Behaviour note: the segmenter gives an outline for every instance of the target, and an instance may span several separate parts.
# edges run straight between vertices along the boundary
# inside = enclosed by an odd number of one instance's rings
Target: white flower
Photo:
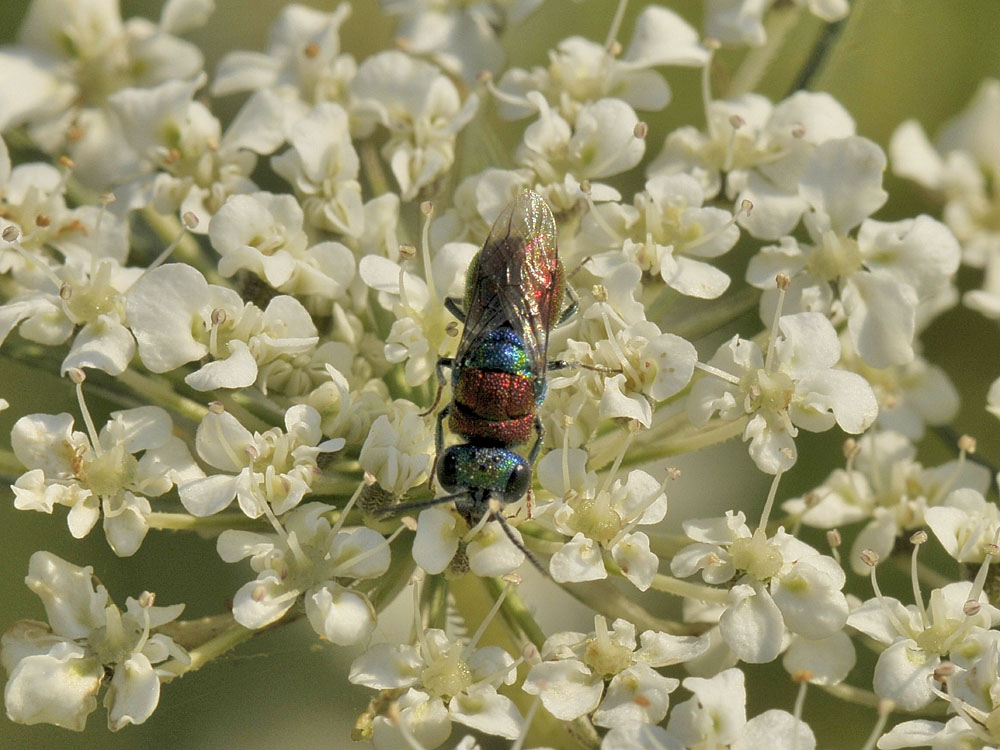
[[[256,630],[278,620],[303,596],[307,618],[317,634],[338,645],[355,645],[370,636],[376,626],[376,613],[367,596],[351,587],[356,579],[378,578],[386,572],[390,563],[389,547],[381,534],[367,528],[342,529],[340,523],[332,525],[324,514],[334,509],[321,503],[310,503],[291,510],[276,528],[279,534],[264,534],[228,529],[219,536],[217,547],[221,558],[230,564],[249,557],[257,577],[242,586],[234,596],[233,615],[238,623]]]
[[[771,320],[776,302],[775,276],[782,272],[792,279],[787,303],[794,310],[808,309],[824,313],[834,311],[845,317],[854,348],[873,368],[904,364],[913,359],[913,342],[916,331],[946,304],[951,294],[951,276],[958,268],[960,252],[956,239],[944,225],[927,216],[891,223],[878,222],[865,217],[884,203],[887,193],[880,187],[886,159],[877,145],[860,137],[830,141],[816,148],[800,179],[800,194],[809,208],[803,219],[812,244],[802,245],[787,237],[778,245],[763,248],[748,267],[747,280],[755,286],[767,290],[761,300],[762,319]],[[838,309],[831,305],[835,296],[840,300]],[[856,239],[849,235],[859,223]]]
[[[633,109],[621,99],[604,98],[582,106],[572,126],[560,115],[554,111],[539,93],[531,92],[526,96],[538,110],[539,118],[526,128],[515,156],[517,163],[533,172],[539,182],[549,187],[542,192],[549,204],[558,212],[572,207],[580,196],[579,183],[583,180],[594,180],[615,175],[632,168],[641,160],[645,149],[645,141],[635,135],[638,119]],[[601,189],[596,183],[592,188]]]
[[[199,272],[186,264],[167,264],[149,271],[129,290],[125,306],[143,364],[154,372],[166,372],[210,354],[216,358],[184,378],[195,389],[205,391],[217,388],[241,388],[256,384],[266,395],[269,386],[278,387],[290,394],[301,393],[326,376],[322,363],[314,360],[312,355],[318,341],[317,330],[310,315],[299,300],[286,294],[273,297],[264,311],[251,304],[244,304],[237,292],[224,287],[208,284]],[[298,377],[289,378],[289,369],[296,369]]]
[[[351,85],[352,100],[351,113],[358,119],[361,135],[369,135],[377,124],[389,130],[389,138],[381,151],[399,185],[403,200],[412,200],[421,188],[427,186],[450,168],[455,158],[454,149],[455,136],[472,118],[478,106],[478,97],[473,93],[462,102],[455,85],[434,66],[397,51],[387,51],[370,56],[360,65]]]
[[[778,326],[783,336],[775,342],[773,359],[769,351],[767,362],[756,343],[736,336],[719,348],[709,365],[722,373],[732,375],[732,380],[710,375],[693,383],[687,406],[689,417],[696,426],[703,426],[717,411],[723,420],[733,420],[749,414],[750,419],[744,432],[744,440],[751,439],[750,454],[760,470],[773,474],[785,471],[795,463],[797,455],[794,440],[799,426],[814,432],[829,430],[835,423],[847,432],[857,434],[867,429],[877,417],[877,404],[870,385],[858,374],[833,368],[840,358],[840,344],[833,326],[822,314],[808,312],[780,317]]]
[[[545,455],[538,464],[537,473],[541,486],[556,496],[556,506],[552,516],[553,525],[561,533],[574,538],[551,557],[549,568],[554,580],[561,582],[603,579],[607,574],[602,557],[603,549],[608,551],[623,574],[641,591],[649,587],[658,568],[659,559],[650,551],[648,535],[634,530],[637,526],[658,524],[666,516],[667,498],[662,485],[643,470],[632,470],[625,481],[616,480],[610,485],[597,489],[597,474],[585,472],[586,452],[578,449],[568,451],[554,450]]]
[[[379,690],[409,689],[412,699],[422,696],[429,706],[447,706],[444,722],[456,721],[477,730],[509,739],[516,739],[522,732],[523,720],[517,708],[509,698],[496,692],[500,686],[513,684],[516,679],[516,661],[502,648],[495,646],[477,647],[475,641],[465,642],[449,637],[445,631],[434,628],[423,630],[418,627],[416,645],[383,643],[372,646],[352,663],[349,676],[351,682]],[[415,729],[404,715],[400,717],[411,731]],[[386,747],[376,733],[376,747]],[[387,734],[390,728],[387,724],[382,730]]]
[[[720,256],[730,250],[739,238],[739,228],[731,223],[732,215],[724,209],[702,206],[704,196],[702,186],[688,174],[657,175],[646,182],[645,191],[634,195],[634,207],[608,203],[597,206],[596,213],[585,216],[581,230],[584,248],[604,248],[613,247],[647,273],[660,276],[667,285],[683,295],[712,299],[721,295],[729,285],[729,276],[703,260]],[[591,269],[602,275],[598,257]]]
[[[107,98],[112,92],[129,86],[150,87],[173,78],[182,79],[193,77],[202,68],[203,58],[199,48],[172,35],[204,23],[211,9],[201,0],[172,0],[163,4],[159,25],[139,16],[123,21],[116,2],[79,2],[73,0],[34,0],[18,32],[19,45],[0,47],[0,87],[6,94],[0,106],[0,130],[27,123],[31,138],[50,154],[68,153],[75,163],[74,176],[93,189],[105,189],[137,167],[137,154],[122,143],[122,128],[107,108]]]
[[[423,0],[381,0],[380,4],[387,13],[400,19],[395,35],[406,45],[407,51],[420,55],[428,55],[446,71],[460,76],[470,85],[482,71],[495,71],[503,64],[504,57],[499,38],[500,33],[530,15],[542,0],[516,0],[500,3],[436,3]]]
[[[979,632],[995,627],[1000,621],[1000,611],[989,604],[981,590],[974,601],[978,602],[978,611],[970,615],[966,605],[973,596],[973,583],[955,582],[931,591],[927,606],[903,605],[895,598],[883,596],[871,599],[852,611],[847,624],[887,646],[878,658],[873,679],[874,691],[881,697],[891,699],[904,710],[915,710],[927,705],[935,698],[933,676],[942,658],[952,652],[961,653],[967,640],[974,639]]]
[[[775,0],[707,0],[705,12],[705,29],[708,36],[726,44],[736,45],[745,44],[752,46],[761,46],[768,40],[763,20],[764,14],[776,4]],[[838,21],[846,16],[849,9],[848,0],[794,0],[797,6],[807,5],[811,12],[824,21],[831,22]]]
[[[209,235],[213,248],[220,254],[219,273],[229,278],[244,269],[262,277],[270,286],[283,293],[334,299],[341,297],[354,278],[354,257],[348,248],[338,242],[322,242],[311,246],[302,227],[303,210],[292,196],[265,193],[231,196],[212,219],[209,228]]]
[[[988,553],[987,546],[997,544],[997,533],[1000,528],[1000,510],[993,502],[987,502],[982,493],[970,488],[962,488],[951,491],[940,505],[928,509],[924,515],[926,523],[948,553],[956,560],[963,563],[981,563]]]
[[[1000,113],[1000,80],[988,79],[983,81],[967,108],[945,125],[932,146],[921,125],[912,119],[902,123],[893,134],[889,147],[894,173],[915,181],[935,193],[944,201],[943,219],[962,245],[963,261],[969,266],[985,269],[982,288],[967,291],[963,299],[966,305],[993,319],[1000,317],[1000,235],[997,229],[997,187],[994,177],[1000,169],[997,154],[1000,147],[996,126]]]
[[[775,659],[785,645],[785,629],[811,639],[830,637],[842,628],[848,616],[848,604],[841,590],[845,582],[844,572],[833,558],[823,555],[781,529],[770,539],[761,531],[752,534],[743,521],[743,515],[728,512],[725,518],[691,520],[684,523],[685,534],[695,542],[682,550],[671,560],[671,569],[675,576],[686,577],[700,571],[705,582],[717,584],[733,581],[720,622],[721,636],[739,659],[753,663],[763,663]]]
[[[217,96],[250,90],[269,89],[285,101],[284,112],[279,112],[276,121],[289,126],[306,115],[310,105],[325,101],[343,101],[347,94],[347,87],[356,70],[356,64],[350,55],[340,53],[339,28],[350,15],[351,7],[345,2],[329,13],[298,4],[291,4],[282,8],[272,28],[266,53],[240,51],[228,53],[220,63],[212,84],[212,93]]]
[[[541,652],[542,662],[532,666],[522,686],[527,693],[540,696],[543,706],[556,718],[569,721],[595,711],[593,719],[598,726],[615,727],[637,722],[656,724],[666,716],[669,705],[669,694],[681,684],[676,679],[663,677],[654,668],[684,662],[704,652],[708,645],[708,640],[691,636],[674,636],[650,630],[643,632],[637,645],[634,625],[622,619],[616,619],[609,630],[604,616],[595,615],[595,633],[559,632],[547,638]],[[610,681],[605,692],[605,679]]]
[[[365,220],[360,184],[358,180],[359,159],[351,141],[347,112],[335,103],[325,102],[319,104],[305,117],[293,125],[288,138],[291,148],[279,156],[272,157],[271,163],[273,170],[291,184],[302,206],[302,210],[312,225],[318,228],[359,238],[363,231]]]
[[[150,631],[179,617],[184,605],[152,607],[153,595],[146,593],[138,601],[128,597],[125,613],[110,601],[105,587],[95,583],[92,567],[77,567],[47,552],[35,552],[31,557],[26,583],[43,601],[49,622],[19,621],[3,635],[2,662],[10,674],[3,697],[9,718],[22,724],[49,723],[79,731],[84,730],[87,717],[97,706],[96,696],[103,682],[109,685],[103,702],[108,709],[108,727],[114,732],[128,724],[142,724],[158,705],[161,681],[174,676],[153,666],[171,658],[187,664],[188,656],[170,637]]]
[[[940,503],[952,488],[965,488],[979,494],[985,492],[990,482],[990,473],[983,466],[966,460],[948,462],[936,467],[926,468],[915,460],[917,448],[903,435],[892,432],[873,432],[862,437],[858,443],[858,452],[847,469],[837,469],[820,485],[804,497],[787,501],[783,506],[786,512],[799,516],[804,524],[824,529],[834,528],[862,521],[868,522],[854,540],[850,554],[851,567],[857,573],[865,576],[869,570],[859,555],[864,549],[871,549],[884,559],[892,553],[898,539],[923,526],[927,509]]]
[[[69,507],[67,521],[71,533],[76,539],[85,537],[101,517],[109,545],[121,557],[136,553],[148,530],[147,517],[152,512],[148,497],[160,497],[175,485],[203,476],[182,440],[174,435],[170,415],[160,407],[146,406],[113,413],[95,442],[82,433],[73,431],[73,417],[65,413],[57,415],[31,414],[18,420],[11,433],[11,444],[15,455],[29,470],[13,484],[16,508],[51,513],[56,504]]]
[[[160,213],[192,214],[199,220],[191,232],[207,233],[210,219],[230,195],[255,191],[256,187],[249,176],[256,164],[258,154],[270,153],[285,139],[285,132],[275,120],[282,101],[267,91],[259,92],[247,100],[224,134],[219,122],[208,108],[193,98],[196,91],[204,85],[204,75],[190,81],[171,80],[150,89],[123,89],[110,97],[109,105],[122,124],[124,140],[142,157],[145,172],[117,190],[118,197],[127,210],[152,205]]]
[[[381,487],[396,496],[402,496],[410,489],[427,480],[431,466],[432,434],[425,420],[418,415],[418,406],[400,399],[392,404],[389,413],[381,415],[375,420],[361,449],[359,460],[362,469],[375,477]]]
[[[290,407],[285,413],[285,430],[273,428],[263,433],[251,433],[230,413],[211,411],[204,416],[197,430],[196,445],[200,457],[208,464],[224,472],[183,483],[178,488],[181,501],[189,512],[200,517],[218,513],[237,498],[242,511],[251,518],[256,518],[267,512],[265,505],[275,514],[280,515],[297,506],[309,491],[317,472],[317,458],[320,453],[339,451],[345,443],[343,437],[322,441],[319,415],[313,407],[302,404]]]
[[[419,515],[417,529],[412,548],[413,559],[427,572],[433,574],[442,573],[451,563],[462,545],[469,571],[479,576],[501,576],[516,570],[524,561],[523,540],[517,529],[508,524],[511,534],[517,541],[516,545],[501,527],[501,521],[470,525],[480,519],[471,517],[473,512],[479,512],[479,508],[474,506],[462,513],[455,509],[433,507],[422,510]]]
[[[830,140],[854,136],[855,126],[850,114],[831,96],[823,92],[799,91],[776,105],[758,94],[745,94],[735,99],[710,101],[706,111],[707,132],[703,133],[690,126],[681,127],[668,134],[662,151],[650,165],[647,174],[687,172],[703,183],[706,198],[713,198],[723,189],[723,173],[726,173],[725,193],[739,208],[746,199],[753,204],[752,213],[739,217],[739,222],[755,237],[775,239],[789,232],[796,226],[807,204],[799,194],[799,181],[810,156],[818,146]]]
[[[426,280],[405,270],[403,266],[377,255],[367,255],[359,262],[359,275],[367,285],[378,292],[379,304],[395,313],[396,319],[387,337],[384,350],[386,359],[391,362],[405,362],[404,377],[410,387],[423,384],[433,375],[438,359],[454,352],[457,342],[447,334],[447,323],[455,318],[446,310],[442,297],[461,297],[463,293],[461,287],[469,264],[478,250],[476,246],[465,243],[447,243],[435,256]]]
[[[604,98],[616,98],[640,110],[662,110],[671,99],[670,87],[660,74],[651,68],[664,65],[703,66],[709,59],[708,50],[700,44],[697,32],[677,14],[665,7],[650,6],[643,9],[635,21],[634,36],[623,55],[613,55],[605,45],[577,36],[565,38],[549,54],[548,68],[537,67],[530,71],[519,68],[509,68],[497,86],[506,96],[499,100],[501,116],[514,119],[532,114],[534,108],[527,104],[517,105],[511,98],[524,98],[529,91],[537,91],[570,122],[574,121],[582,105]]]

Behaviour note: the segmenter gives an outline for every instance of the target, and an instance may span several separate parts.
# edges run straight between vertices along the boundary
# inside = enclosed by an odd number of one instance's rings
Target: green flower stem
[[[652,461],[672,456],[681,455],[722,443],[742,435],[748,421],[748,415],[733,421],[714,419],[702,428],[690,428],[666,438],[661,439],[643,436],[639,444],[629,451],[623,466],[640,466]]]
[[[390,191],[390,189],[375,143],[369,138],[362,141],[360,145],[359,156],[363,171],[372,190],[374,196],[380,196]]]
[[[158,405],[188,420],[197,425],[208,412],[208,407],[178,394],[168,382],[160,377],[143,374],[130,368],[117,376],[117,380],[137,394],[143,397],[150,402]]]
[[[707,301],[704,307],[699,307],[697,314],[686,316],[678,321],[664,322],[661,328],[693,342],[706,336],[724,329],[733,324],[736,320],[757,307],[761,296],[761,290],[747,286],[731,292],[715,300]],[[648,315],[648,319],[655,319],[652,315]]]
[[[181,676],[196,671],[206,664],[239,645],[249,640],[256,634],[264,630],[251,630],[237,623],[228,615],[231,622],[224,630],[201,645],[188,651],[191,662],[187,664],[175,659],[158,666],[159,669]]]
[[[25,468],[12,452],[12,451],[0,448],[0,476],[6,484],[12,484],[25,470]]]
[[[512,588],[508,593],[501,607],[500,612],[504,619],[515,632],[520,634],[540,650],[545,638],[545,634],[535,620],[516,588]],[[502,579],[494,578],[482,578],[482,583],[494,601],[500,594],[505,584]],[[523,644],[518,643],[518,648]]]
[[[783,5],[777,4],[767,13],[766,24],[767,39],[764,45],[750,49],[732,78],[726,93],[728,99],[756,90],[782,48],[787,35],[796,25],[800,16],[798,6],[791,4]]]
[[[150,528],[160,530],[185,531],[193,531],[211,533],[218,533],[226,529],[234,528],[266,532],[270,530],[270,526],[261,519],[252,519],[239,512],[220,513],[204,517],[198,517],[184,513],[167,513],[155,512],[146,517],[147,523]]]
[[[229,286],[228,281],[218,273],[214,259],[207,258],[196,238],[186,231],[172,253],[173,261],[186,263],[198,269],[210,283]],[[178,218],[173,215],[165,215],[158,212],[149,205],[140,210],[147,223],[164,243],[169,243],[174,241],[182,231],[182,226]]]
[[[688,582],[661,574],[656,574],[651,585],[652,589],[686,598],[690,598],[707,603],[724,604],[727,598],[726,590]]]
[[[882,699],[873,692],[868,690],[843,683],[833,685],[816,685],[827,693],[840,699],[853,704],[866,706],[877,709]],[[917,715],[924,717],[934,716],[938,717],[947,715],[950,707],[947,702],[939,701],[918,709],[909,710],[896,706],[892,710]]]
[[[583,583],[562,583],[562,588],[583,604],[611,620],[622,618],[628,619],[640,630],[652,630],[661,631],[674,635],[697,635],[703,633],[707,626],[698,623],[690,624],[679,623],[654,616],[636,602],[623,595],[612,582],[607,580],[596,580]]]

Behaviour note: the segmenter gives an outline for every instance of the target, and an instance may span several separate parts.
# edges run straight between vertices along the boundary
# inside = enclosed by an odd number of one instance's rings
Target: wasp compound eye
[[[527,491],[530,487],[532,479],[532,468],[526,463],[518,463],[510,473],[506,486],[503,490],[503,503],[517,502]]]
[[[446,492],[452,493],[458,491],[460,483],[459,475],[458,456],[456,450],[450,449],[445,451],[438,463],[437,468],[437,478],[440,485]]]

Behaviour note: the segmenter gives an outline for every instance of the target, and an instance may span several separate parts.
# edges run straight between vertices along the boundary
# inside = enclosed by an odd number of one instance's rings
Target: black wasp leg
[[[622,374],[621,368],[613,368],[602,365],[594,364],[589,364],[577,361],[557,360],[552,360],[547,362],[547,370],[556,370],[581,368],[607,375]]]
[[[533,467],[540,451],[543,438],[545,433],[545,429],[540,417],[536,413],[534,421],[534,427],[537,434],[537,438],[530,451],[528,459],[528,465]]]
[[[444,386],[445,381],[443,372],[445,368],[451,368],[454,363],[453,358],[442,357],[438,359],[435,368],[437,386],[434,399],[430,407],[425,411],[418,415],[422,417],[428,415],[434,411],[440,401]]]
[[[566,296],[570,301],[560,314],[558,319],[555,324],[557,326],[565,323],[576,314],[579,308],[579,298],[575,290],[568,282],[565,289]]]
[[[574,288],[570,282],[588,262],[592,259],[591,256],[587,256],[570,272],[566,276],[565,294],[569,301],[565,308],[561,312],[555,324],[556,326],[561,325],[566,322],[575,315],[579,308],[579,297]]]
[[[445,308],[450,312],[463,324],[466,322],[466,312],[460,307],[461,301],[460,299],[449,297],[445,299],[444,304]]]
[[[549,577],[549,573],[542,565],[532,552],[528,549],[524,543],[515,536],[512,529],[505,518],[499,510],[491,513],[493,519],[497,521],[508,538],[525,556],[534,567],[546,577]]]
[[[443,425],[444,421],[450,413],[451,406],[447,404],[438,414],[436,419],[435,442],[435,456],[432,465],[428,482],[428,487],[431,492],[434,493],[433,483],[436,476],[436,468],[442,451],[444,446],[444,440]]]

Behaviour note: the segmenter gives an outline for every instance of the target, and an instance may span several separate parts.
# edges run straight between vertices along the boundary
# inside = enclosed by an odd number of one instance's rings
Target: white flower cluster
[[[42,599],[48,621],[18,620],[2,636],[6,714],[15,722],[83,730],[101,692],[112,731],[147,720],[159,703],[161,683],[183,676],[266,629],[304,618],[323,641],[355,650],[347,681],[379,691],[354,728],[377,748],[438,748],[459,724],[471,732],[454,746],[471,750],[482,736],[614,750],[810,750],[819,742],[802,716],[809,684],[878,710],[866,749],[996,747],[1000,742],[1000,590],[992,563],[1000,554],[1000,515],[971,437],[958,439],[958,458],[929,467],[917,442],[954,419],[960,397],[942,368],[925,358],[919,335],[960,300],[992,320],[1000,315],[1000,81],[989,81],[932,144],[916,120],[901,124],[889,144],[892,168],[941,199],[941,217],[875,218],[889,199],[882,179],[890,159],[830,94],[801,90],[776,103],[756,92],[713,95],[713,67],[721,44],[753,61],[773,24],[804,9],[831,23],[849,14],[847,0],[706,0],[703,28],[653,3],[636,13],[627,45],[617,42],[627,2],[608,15],[608,39],[556,39],[543,66],[504,61],[510,33],[538,10],[542,0],[380,0],[396,27],[397,48],[356,59],[340,38],[366,30],[347,2],[328,12],[290,3],[280,11],[265,50],[228,52],[210,76],[200,50],[179,36],[210,21],[213,0],[166,0],[158,21],[121,18],[117,0],[33,0],[13,44],[0,46],[0,336],[4,356],[68,377],[78,413],[19,413],[0,459],[18,509],[63,514],[75,539],[100,525],[115,556],[135,556],[148,534],[170,529],[212,539],[221,562],[250,564],[227,609],[201,628],[146,592],[119,609],[92,573],[43,550],[31,554],[26,585]],[[664,462],[740,436],[771,489],[765,499],[750,490],[721,514],[688,510],[703,502],[671,487],[681,473]],[[845,464],[799,497],[778,501],[782,476],[820,466],[799,434],[843,431]],[[800,699],[748,718],[746,665],[781,659]],[[579,630],[545,629],[547,601],[516,590],[531,569],[588,608]],[[658,132],[639,117],[677,103],[669,77],[702,81],[698,111],[673,130]],[[384,610],[405,589],[413,593],[411,637],[383,643]],[[901,562],[913,583],[900,598],[883,594],[877,573],[886,559]],[[949,578],[918,561],[928,529],[961,575]],[[99,430],[86,401],[92,389],[116,407]],[[960,264],[986,269],[981,289],[958,290]],[[854,670],[858,642],[877,652],[873,678]],[[213,97],[240,95],[238,112],[224,125]],[[511,141],[508,153],[484,159],[498,132]],[[995,380],[985,408],[1000,418],[1000,379]],[[886,728],[893,707],[921,715]]]

